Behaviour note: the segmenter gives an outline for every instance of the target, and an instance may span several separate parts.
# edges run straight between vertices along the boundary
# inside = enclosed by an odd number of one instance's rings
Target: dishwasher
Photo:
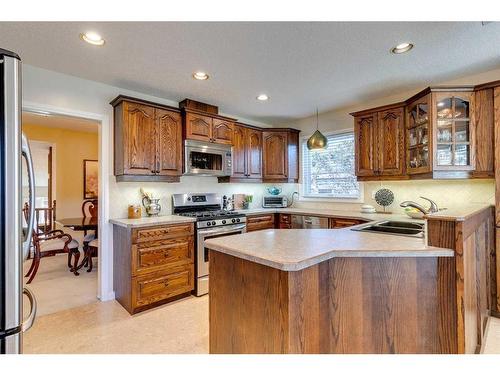
[[[328,218],[322,217],[311,216],[297,215],[291,215],[291,225],[293,229],[329,229],[329,223]]]

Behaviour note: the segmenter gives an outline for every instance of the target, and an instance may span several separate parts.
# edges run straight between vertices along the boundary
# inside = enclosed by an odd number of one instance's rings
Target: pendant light
[[[310,150],[320,149],[324,149],[327,147],[327,143],[328,143],[327,139],[319,130],[319,119],[318,108],[316,111],[316,116],[317,128],[313,135],[308,139],[307,144],[307,148]]]

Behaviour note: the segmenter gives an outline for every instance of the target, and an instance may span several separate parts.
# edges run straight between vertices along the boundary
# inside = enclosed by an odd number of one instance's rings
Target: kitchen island
[[[485,322],[496,296],[492,275],[492,207],[486,206],[453,216],[451,212],[444,216],[428,217],[428,245],[423,239],[353,231],[349,229],[273,229],[208,240],[206,244],[210,249],[210,353],[471,353],[480,350]]]

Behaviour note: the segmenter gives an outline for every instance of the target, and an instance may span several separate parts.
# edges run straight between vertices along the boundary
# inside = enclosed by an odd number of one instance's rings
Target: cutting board
[[[233,194],[233,206],[235,210],[239,210],[243,209],[243,204],[245,200],[246,195],[244,194]]]

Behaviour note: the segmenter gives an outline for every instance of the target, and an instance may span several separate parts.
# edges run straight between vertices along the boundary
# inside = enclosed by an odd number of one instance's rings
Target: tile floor
[[[131,353],[146,354],[150,353],[195,354],[208,353],[208,296],[198,298],[192,297],[177,301],[131,317],[116,301],[95,303],[40,317],[32,329],[24,335],[24,353]],[[500,319],[491,318],[484,348],[484,354],[500,354]]]
[[[138,354],[159,353],[166,353],[179,354],[184,353],[197,354],[208,353],[208,296],[198,298],[191,297],[181,300],[132,316],[116,301],[98,302],[49,315],[37,319],[33,327],[24,336],[24,353],[76,353],[80,354],[99,353],[134,353]]]

